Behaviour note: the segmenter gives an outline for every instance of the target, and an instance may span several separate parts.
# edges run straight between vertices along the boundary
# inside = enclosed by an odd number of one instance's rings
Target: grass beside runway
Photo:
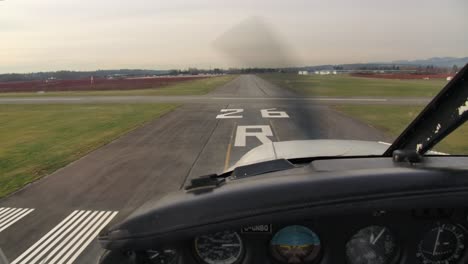
[[[206,78],[195,80],[185,81],[169,85],[164,87],[160,87],[152,89],[128,90],[95,91],[72,91],[37,93],[26,92],[18,93],[0,93],[0,97],[33,97],[56,96],[166,96],[189,95],[201,95],[206,94],[218,87],[223,85],[236,78],[238,75],[225,75],[221,76]]]
[[[368,96],[409,97],[431,97],[438,93],[448,82],[442,79],[420,80],[405,80],[385,79],[353,77],[346,74],[336,75],[312,75],[280,74],[276,74],[263,74],[259,76],[281,87],[289,89],[299,94],[309,96],[359,97]]]
[[[141,125],[174,109],[178,105],[172,104],[103,104],[97,105],[88,104],[84,105],[0,105],[0,198],[18,189],[35,180],[52,172],[85,155],[91,151],[106,144]]]
[[[336,106],[336,109],[348,115],[361,120],[385,132],[391,137],[396,138],[410,123],[419,113],[423,107],[409,106],[370,105],[347,105],[345,106]],[[454,154],[461,154],[468,155],[468,124],[464,124],[449,136],[437,145],[434,150]]]

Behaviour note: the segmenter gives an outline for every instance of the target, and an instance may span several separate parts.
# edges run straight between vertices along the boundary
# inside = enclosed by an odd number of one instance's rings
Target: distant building
[[[48,77],[45,81],[45,83],[48,83],[52,81],[57,80],[57,78],[55,77]]]
[[[319,70],[321,71],[316,71],[315,74],[324,75],[330,75],[331,73],[331,71],[327,70]]]
[[[307,75],[310,73],[307,71],[298,71],[298,75]]]

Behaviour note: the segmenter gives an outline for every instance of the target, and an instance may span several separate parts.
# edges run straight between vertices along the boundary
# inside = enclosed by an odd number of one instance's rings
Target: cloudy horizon
[[[177,0],[168,2],[157,1],[63,0],[0,0],[0,73],[66,70],[86,70],[127,68],[162,69],[197,67],[202,68],[256,66],[279,66],[360,63],[384,61],[423,59],[442,56],[463,57],[468,56],[468,36],[465,32],[468,25],[468,18],[463,12],[468,9],[468,3],[464,0],[411,2],[399,0],[390,2],[365,0],[357,1],[262,1],[251,2],[246,0],[224,3],[212,0],[186,1]]]

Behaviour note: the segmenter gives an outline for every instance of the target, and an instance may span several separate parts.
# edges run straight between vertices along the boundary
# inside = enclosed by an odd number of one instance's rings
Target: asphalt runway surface
[[[294,94],[273,85],[253,75],[242,75],[194,103],[199,97],[186,97],[182,106],[167,114],[91,153],[48,176],[31,184],[0,201],[0,247],[12,263],[96,263],[101,251],[95,237],[104,226],[122,220],[147,200],[160,197],[166,193],[182,188],[191,178],[215,172],[221,172],[235,163],[243,154],[262,143],[259,137],[248,134],[264,133],[267,141],[279,141],[313,139],[335,139],[388,140],[381,132],[365,124],[334,111],[326,104],[317,103],[313,100],[301,100]],[[44,99],[41,103],[51,103]],[[218,100],[209,98],[225,98]],[[4,97],[0,102],[6,102]]]

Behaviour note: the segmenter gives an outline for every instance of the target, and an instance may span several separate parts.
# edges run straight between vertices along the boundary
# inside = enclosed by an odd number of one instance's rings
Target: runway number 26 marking
[[[237,126],[234,146],[239,147],[245,147],[246,145],[247,137],[255,137],[263,144],[271,143],[272,141],[267,137],[272,137],[273,133],[271,127],[268,125],[252,125],[248,126]],[[243,118],[244,109],[221,109],[219,114],[216,117],[216,119],[238,119]],[[280,111],[275,108],[270,108],[268,109],[261,109],[260,112],[262,118],[289,118],[289,115],[284,111]]]
[[[225,114],[220,114],[216,116],[216,119],[228,119],[237,118],[241,118],[244,116],[240,115],[235,115],[241,113],[245,110],[241,109],[221,109],[220,112]]]
[[[264,109],[260,110],[261,112],[262,118],[289,118],[289,116],[286,112],[282,111],[272,111],[277,109],[275,108],[271,108],[269,109]]]
[[[221,114],[216,115],[216,119],[226,119],[243,118],[242,112],[243,114],[244,110],[245,109],[222,109],[220,110]],[[286,112],[282,111],[277,111],[276,108],[272,108],[268,109],[262,109],[260,110],[262,118],[289,118],[289,116]]]

